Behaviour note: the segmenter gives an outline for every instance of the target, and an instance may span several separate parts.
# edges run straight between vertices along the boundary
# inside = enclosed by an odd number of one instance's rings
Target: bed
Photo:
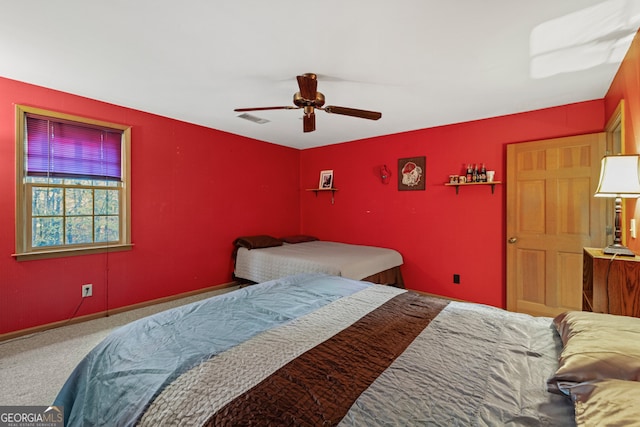
[[[299,235],[277,238],[266,235],[238,237],[234,242],[234,255],[235,261],[234,278],[255,283],[259,283],[299,273],[322,273],[375,283],[405,287],[400,268],[404,260],[400,253],[393,249],[320,240],[313,236]]]
[[[605,425],[612,420],[639,420],[639,345],[640,319],[577,312],[567,313],[555,319],[533,317],[482,305],[440,299],[392,287],[321,274],[301,274],[258,284],[141,319],[114,331],[76,367],[53,404],[64,407],[66,425],[152,426],[165,425],[321,425],[548,426]]]

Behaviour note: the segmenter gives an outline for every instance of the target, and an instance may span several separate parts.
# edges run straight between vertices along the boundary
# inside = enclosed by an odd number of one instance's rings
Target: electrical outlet
[[[82,285],[82,297],[91,297],[92,295],[92,284],[86,284]]]
[[[453,283],[456,284],[460,284],[460,275],[458,274],[454,274],[453,277]]]

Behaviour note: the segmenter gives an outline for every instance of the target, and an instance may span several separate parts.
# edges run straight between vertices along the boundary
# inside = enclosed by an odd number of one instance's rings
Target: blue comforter
[[[307,314],[331,302],[364,289],[370,284],[330,276],[305,274],[267,282],[166,311],[134,322],[116,330],[86,356],[71,375],[53,404],[64,406],[66,426],[91,425],[127,426],[135,424],[149,403],[163,388],[181,374],[202,362],[262,332]]]

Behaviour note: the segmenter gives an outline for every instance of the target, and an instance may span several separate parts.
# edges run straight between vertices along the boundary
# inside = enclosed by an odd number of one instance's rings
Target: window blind
[[[65,178],[80,178],[114,180],[121,180],[121,146],[122,132],[100,128],[84,126],[72,123],[53,120],[36,116],[27,115],[26,120],[27,149],[26,164],[27,176],[43,176]]]

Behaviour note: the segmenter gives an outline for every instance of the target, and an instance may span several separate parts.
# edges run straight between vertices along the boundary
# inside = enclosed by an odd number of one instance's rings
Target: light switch
[[[635,218],[630,220],[630,233],[631,237],[635,239],[637,234],[636,227],[636,222]]]

